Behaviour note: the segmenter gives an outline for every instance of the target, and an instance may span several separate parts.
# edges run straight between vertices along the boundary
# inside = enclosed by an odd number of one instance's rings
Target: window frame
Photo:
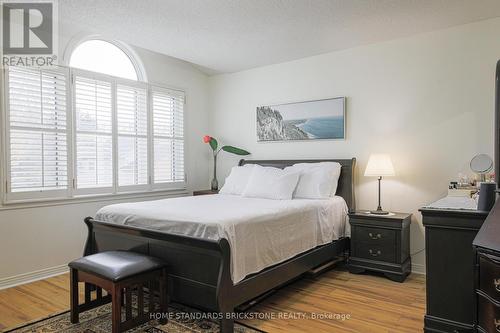
[[[84,35],[79,35],[69,41],[67,46],[64,52],[63,59],[63,65],[68,68],[75,69],[70,66],[71,57],[74,51],[82,44],[86,42],[96,40],[106,42],[111,44],[116,47],[120,50],[128,57],[136,71],[137,75],[137,81],[144,82],[148,82],[148,80],[145,68],[135,50],[130,47],[126,44],[118,40],[106,38],[98,34],[94,34],[90,35],[86,34],[82,34]],[[113,77],[115,76],[109,75]]]
[[[0,147],[4,162],[0,164],[2,180],[1,202],[5,205],[23,203],[59,201],[73,201],[79,198],[108,197],[121,197],[128,194],[151,193],[169,191],[187,190],[186,149],[186,115],[187,95],[185,90],[139,81],[131,80],[95,72],[63,66],[56,66],[46,71],[55,71],[66,75],[66,125],[68,185],[67,189],[57,190],[14,192],[10,191],[11,180],[10,175],[10,120],[8,88],[9,90],[8,68],[3,69],[1,93],[4,97],[3,110],[0,119],[2,123],[3,134]],[[77,189],[76,128],[76,107],[75,88],[76,76],[105,81],[111,83],[112,118],[112,186],[104,188],[95,187]],[[116,94],[118,84],[131,87],[146,89],[147,126],[148,184],[119,186],[118,179],[118,140]],[[183,96],[183,154],[184,176],[183,181],[176,181],[160,183],[154,183],[154,147],[152,91],[159,91]]]
[[[3,203],[14,202],[23,202],[33,200],[58,200],[67,198],[71,196],[71,179],[74,177],[71,169],[71,135],[70,125],[72,121],[72,115],[69,96],[70,96],[69,68],[57,67],[43,70],[43,72],[53,72],[64,75],[66,79],[66,137],[67,153],[67,175],[68,179],[67,188],[63,189],[42,191],[31,191],[11,192],[11,162],[10,145],[11,127],[9,123],[10,117],[10,97],[8,93],[10,82],[8,78],[8,71],[5,67],[2,74],[3,82],[2,93],[4,97],[2,121],[2,127],[4,135],[2,142],[2,150],[4,158],[3,168],[3,180],[5,184],[3,194]]]
[[[116,145],[114,145],[116,157],[116,179],[115,183],[117,192],[123,193],[140,190],[141,191],[152,191],[154,182],[153,174],[154,170],[152,169],[153,159],[152,148],[150,142],[152,134],[151,130],[153,121],[149,100],[151,85],[136,81],[122,79],[116,82],[114,91],[116,96],[119,85],[141,89],[145,89],[146,93],[145,97],[147,118],[146,132],[147,154],[147,184],[131,185],[120,185],[119,180],[119,159],[118,155],[119,149],[119,142],[118,142],[120,135],[117,127],[118,123],[118,107],[116,106],[117,98],[114,99],[115,103],[114,114],[116,121],[114,120]],[[131,81],[130,84],[125,83],[122,81]],[[120,134],[124,136],[135,137],[124,134]]]
[[[115,194],[115,178],[114,174],[115,170],[115,147],[114,143],[115,121],[115,95],[114,90],[115,86],[111,76],[104,74],[73,68],[70,68],[71,93],[72,93],[71,101],[72,115],[73,120],[71,129],[72,137],[71,141],[72,151],[72,158],[73,162],[71,166],[73,173],[73,177],[71,187],[75,196],[91,195],[96,194]],[[106,187],[100,187],[78,188],[77,155],[77,137],[76,104],[76,76],[80,76],[87,79],[103,81],[110,84],[111,112],[111,121],[112,159],[112,186]]]
[[[151,162],[151,178],[150,182],[153,190],[158,189],[175,189],[180,184],[185,187],[187,182],[187,177],[185,168],[186,154],[186,141],[185,137],[186,129],[185,113],[186,99],[186,93],[183,91],[170,88],[163,87],[155,85],[151,85],[150,87],[148,99],[149,99],[148,108],[149,106],[149,116],[151,117],[150,126],[149,145],[151,153],[150,164]],[[183,156],[184,174],[184,178],[183,182],[155,182],[154,163],[154,140],[155,136],[154,129],[154,123],[153,119],[154,115],[153,106],[153,92],[155,91],[167,94],[182,94],[184,99],[183,112],[183,134],[182,138],[183,142]],[[173,135],[172,140],[176,139],[175,135]]]

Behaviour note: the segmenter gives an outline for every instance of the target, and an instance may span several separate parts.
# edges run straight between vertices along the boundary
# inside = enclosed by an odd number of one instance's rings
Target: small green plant
[[[214,173],[213,178],[211,182],[211,190],[218,190],[218,183],[216,174],[217,170],[217,156],[221,150],[232,154],[244,156],[251,153],[243,149],[228,145],[225,145],[219,148],[218,147],[218,141],[214,138],[206,134],[203,138],[204,143],[208,143],[212,150],[214,161]]]

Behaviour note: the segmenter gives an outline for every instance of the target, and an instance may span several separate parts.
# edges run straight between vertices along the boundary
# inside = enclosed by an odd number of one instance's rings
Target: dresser
[[[473,310],[474,321],[477,332],[482,333],[500,333],[500,201],[497,201],[491,212],[484,223],[473,242],[474,248],[474,305]]]
[[[474,272],[473,268],[474,256],[472,249],[472,243],[488,214],[483,211],[421,208],[425,230],[426,278],[426,314],[424,320],[424,332],[446,332],[461,333],[474,331],[474,322],[473,309],[475,302],[473,290],[474,282]]]
[[[351,251],[348,263],[348,268],[351,273],[362,273],[366,271],[370,271],[382,273],[388,278],[394,281],[403,282],[411,271],[410,244],[410,232],[411,214],[405,213],[392,213],[388,215],[379,215],[371,214],[361,211],[349,214],[349,222],[351,226]]]

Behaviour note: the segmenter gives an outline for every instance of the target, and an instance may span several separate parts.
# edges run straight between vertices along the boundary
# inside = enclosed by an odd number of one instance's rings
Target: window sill
[[[190,194],[189,190],[185,189],[175,189],[132,192],[116,194],[83,195],[71,198],[49,199],[11,201],[2,203],[4,204],[0,206],[0,211],[31,208],[56,206],[77,204],[84,203],[108,201],[115,201],[131,199],[153,198],[161,196],[168,197],[186,196]]]

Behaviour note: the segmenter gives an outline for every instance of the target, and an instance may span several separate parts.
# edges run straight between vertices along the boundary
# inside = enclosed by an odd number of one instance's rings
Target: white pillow
[[[298,182],[300,174],[301,173],[297,171],[283,170],[278,168],[270,167],[264,167],[256,165],[253,170],[247,186],[243,193],[243,197],[254,197],[278,200],[287,200],[292,199],[293,193]]]
[[[336,162],[319,162],[317,163],[299,163],[287,168],[293,171],[300,171],[300,176],[298,184],[294,194],[294,198],[319,199],[323,199],[331,197],[335,195],[337,188],[341,170],[341,165]]]
[[[245,189],[247,185],[255,165],[251,164],[247,164],[243,166],[236,166],[232,168],[229,176],[227,177],[223,186],[218,193],[222,194],[241,195]]]

